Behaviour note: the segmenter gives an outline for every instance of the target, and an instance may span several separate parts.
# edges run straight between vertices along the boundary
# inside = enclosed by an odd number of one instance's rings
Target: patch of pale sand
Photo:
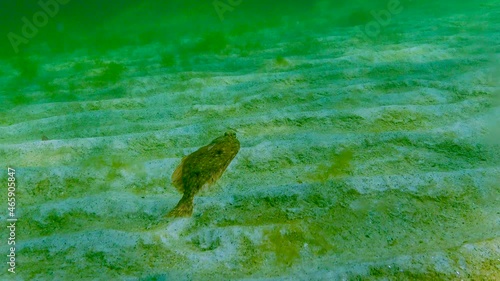
[[[85,231],[76,233],[62,234],[58,234],[46,237],[37,238],[29,240],[22,241],[19,246],[19,250],[28,249],[47,249],[52,253],[56,254],[71,248],[78,249],[81,255],[90,249],[96,251],[100,251],[108,253],[113,253],[116,249],[128,247],[132,247],[137,244],[140,238],[140,233],[131,233],[123,231],[104,229],[105,230]]]
[[[307,266],[303,265],[294,266],[290,273],[293,277],[286,276],[278,278],[280,280],[306,280],[310,279],[327,280],[346,280],[354,277],[371,276],[378,273],[382,276],[400,276],[403,278],[409,276],[420,276],[425,279],[432,276],[437,278],[441,277],[461,279],[479,275],[485,277],[489,280],[494,280],[498,267],[490,263],[500,256],[500,238],[486,238],[485,240],[479,241],[473,241],[465,243],[459,247],[453,252],[447,251],[436,251],[430,252],[398,255],[387,259],[371,260],[351,262],[347,261],[339,261],[332,267],[332,260],[337,259],[334,257],[314,257]]]
[[[417,46],[410,44],[397,44],[395,45],[381,45],[374,48],[356,49],[346,50],[345,54],[342,58],[347,59],[353,62],[364,64],[364,62],[369,62],[372,64],[397,63],[424,63],[456,58],[460,55],[455,49],[444,46],[428,44],[424,44]]]
[[[163,203],[150,199],[144,199],[139,196],[122,191],[112,191],[108,192],[103,192],[86,196],[85,197],[64,199],[39,205],[32,205],[26,208],[27,212],[35,212],[39,215],[34,220],[44,222],[49,216],[55,212],[58,216],[62,216],[67,213],[74,211],[82,212],[90,216],[94,215],[103,218],[109,218],[126,216],[128,214],[136,214],[140,212],[149,215],[157,214],[159,206]],[[126,202],[128,204],[120,204]]]

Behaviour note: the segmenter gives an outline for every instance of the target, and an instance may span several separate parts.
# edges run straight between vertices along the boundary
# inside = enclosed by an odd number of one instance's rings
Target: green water
[[[0,3],[0,75],[0,161],[3,165],[0,219],[8,226],[9,178],[15,178],[15,231],[2,230],[0,248],[3,258],[0,280],[494,280],[500,277],[500,132],[499,87],[500,1],[492,1],[312,1],[77,1],[23,1]],[[163,218],[181,199],[170,178],[181,159],[229,130],[235,131],[241,144],[240,151],[217,183],[196,195],[191,218]],[[7,255],[15,252],[14,274]],[[8,238],[14,233],[16,245],[8,245]],[[7,174],[10,166],[16,174]]]

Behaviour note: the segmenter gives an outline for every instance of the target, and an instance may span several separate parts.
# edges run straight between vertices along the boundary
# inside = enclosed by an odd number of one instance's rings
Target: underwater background
[[[1,221],[7,221],[7,167],[16,169],[16,274],[8,272],[8,229],[3,227],[0,248],[3,258],[0,280],[498,280],[500,276],[500,125],[499,92],[500,1],[435,1],[421,0],[330,1],[322,0],[296,1],[203,0],[177,1],[17,0],[0,3],[0,160],[2,164]],[[181,159],[230,129],[235,131],[242,147],[218,183],[196,195],[194,212],[191,218],[163,219],[181,198],[170,178]]]

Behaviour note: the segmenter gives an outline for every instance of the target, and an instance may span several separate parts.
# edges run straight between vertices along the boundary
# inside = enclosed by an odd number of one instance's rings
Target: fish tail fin
[[[180,200],[174,209],[171,210],[167,215],[167,217],[189,217],[191,216],[193,212],[194,196],[190,196],[185,194]]]

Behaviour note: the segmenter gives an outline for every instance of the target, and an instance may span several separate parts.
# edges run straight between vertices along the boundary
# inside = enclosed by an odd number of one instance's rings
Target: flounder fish
[[[176,189],[184,195],[178,203],[176,207],[167,214],[168,217],[187,217],[191,216],[193,211],[194,197],[201,189],[209,186],[216,182],[221,176],[238,152],[240,148],[240,144],[234,132],[226,132],[224,135],[215,139],[209,144],[201,148],[189,155],[183,158],[181,162],[172,175],[172,182]]]

